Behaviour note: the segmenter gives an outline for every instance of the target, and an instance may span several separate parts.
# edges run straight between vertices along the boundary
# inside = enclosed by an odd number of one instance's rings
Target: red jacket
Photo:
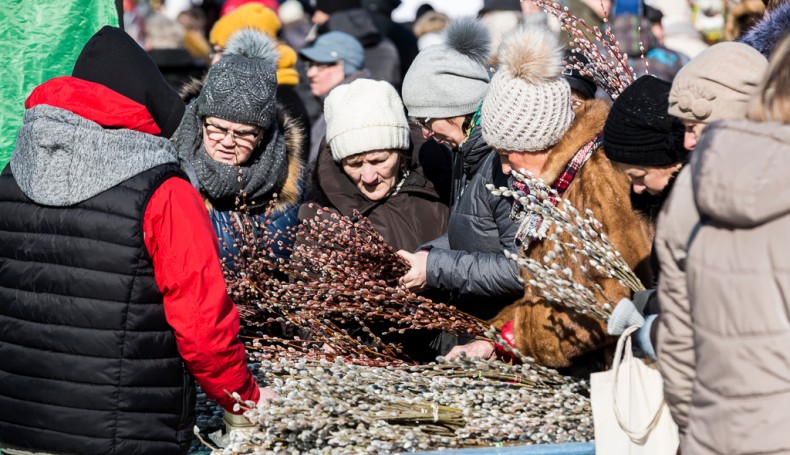
[[[238,313],[227,292],[220,264],[217,238],[199,193],[187,182],[179,178],[171,178],[164,182],[153,194],[146,208],[143,223],[145,244],[153,260],[156,281],[164,297],[165,317],[175,333],[178,350],[186,365],[208,397],[230,412],[235,402],[226,392],[237,392],[243,400],[258,401],[260,396],[258,387],[247,366],[247,359],[244,347],[238,338],[240,326]],[[144,106],[101,85],[70,77],[61,77],[49,81],[36,89],[26,101],[25,107],[30,108],[39,104],[46,104],[71,111],[106,128],[124,128],[151,134],[159,134],[159,129]]]

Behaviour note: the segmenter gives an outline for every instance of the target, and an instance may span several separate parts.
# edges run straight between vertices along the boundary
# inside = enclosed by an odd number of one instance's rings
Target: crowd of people
[[[608,21],[637,75],[620,93],[609,93],[574,62],[596,60],[571,47],[554,19],[529,2],[488,0],[477,18],[453,19],[425,4],[411,28],[390,19],[397,1],[317,0],[310,6],[297,1],[226,1],[208,31],[206,13],[191,8],[170,19],[164,11],[127,9],[126,31],[108,25],[94,34],[77,59],[71,75],[45,81],[30,94],[12,160],[0,176],[0,428],[0,451],[11,454],[185,453],[192,442],[196,384],[226,410],[229,429],[244,425],[236,400],[257,403],[274,395],[249,372],[237,312],[226,290],[221,264],[231,268],[241,251],[230,233],[242,226],[257,226],[275,236],[273,254],[286,261],[294,248],[291,232],[302,220],[332,213],[365,217],[411,268],[398,283],[489,322],[511,345],[540,364],[580,378],[608,368],[615,338],[632,325],[642,326],[633,336],[641,355],[657,361],[665,383],[664,395],[679,429],[683,454],[753,454],[790,452],[790,439],[778,429],[785,411],[790,363],[782,342],[790,337],[785,242],[790,206],[783,198],[790,142],[790,2],[774,0],[731,6],[745,15],[729,24],[729,41],[715,42],[678,21],[675,0],[628,7],[595,0],[567,0],[567,11],[591,25]],[[607,274],[591,271],[596,286],[617,305],[608,323],[552,303],[505,252],[517,252],[540,261],[555,248],[541,233],[541,220],[525,213],[515,199],[492,194],[487,185],[528,192],[510,171],[530,172],[583,212],[591,211],[626,263],[648,290],[633,294]],[[440,334],[424,347],[434,355],[493,358],[507,354],[493,342]],[[576,275],[583,265],[564,259],[558,266]]]

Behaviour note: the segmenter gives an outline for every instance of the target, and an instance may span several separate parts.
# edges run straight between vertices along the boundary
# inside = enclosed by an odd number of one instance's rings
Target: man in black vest
[[[195,393],[194,377],[208,396],[230,411],[235,401],[227,393],[236,391],[242,399],[257,402],[261,394],[248,368],[243,345],[238,341],[239,317],[226,292],[219,261],[217,241],[201,198],[182,173],[170,137],[181,120],[185,107],[143,50],[121,30],[106,26],[90,39],[77,60],[71,77],[57,77],[37,87],[25,102],[27,110],[11,162],[0,175],[0,447],[4,453],[39,452],[77,454],[178,454],[187,452],[193,436]]]

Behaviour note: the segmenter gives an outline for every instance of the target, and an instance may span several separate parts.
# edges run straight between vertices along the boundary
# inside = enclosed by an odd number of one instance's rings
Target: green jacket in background
[[[8,163],[15,146],[18,131],[21,125],[25,109],[24,101],[34,88],[45,81],[58,76],[70,75],[75,61],[88,39],[104,25],[119,26],[119,18],[115,0],[49,0],[45,1],[11,0],[0,11],[0,46],[3,50],[3,62],[0,66],[0,170]]]

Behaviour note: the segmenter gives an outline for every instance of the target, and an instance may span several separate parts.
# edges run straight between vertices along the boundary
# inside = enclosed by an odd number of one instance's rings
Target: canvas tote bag
[[[679,443],[679,438],[677,426],[672,419],[663,397],[663,382],[655,361],[633,357],[631,346],[631,334],[639,329],[637,325],[626,329],[618,340],[612,370],[591,374],[591,400],[594,422],[596,455],[676,455]]]

